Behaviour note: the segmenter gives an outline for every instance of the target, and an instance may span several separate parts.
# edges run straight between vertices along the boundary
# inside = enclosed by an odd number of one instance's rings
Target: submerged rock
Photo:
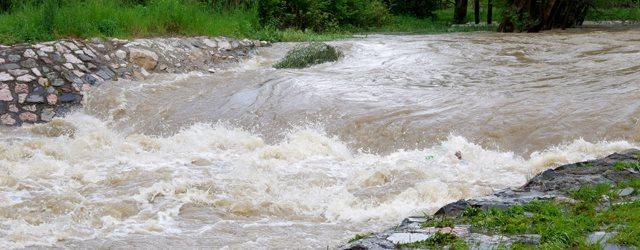
[[[326,62],[336,61],[340,58],[342,54],[334,47],[324,43],[309,43],[311,44],[298,46],[287,53],[284,58],[274,65],[275,68],[304,68],[309,66]]]

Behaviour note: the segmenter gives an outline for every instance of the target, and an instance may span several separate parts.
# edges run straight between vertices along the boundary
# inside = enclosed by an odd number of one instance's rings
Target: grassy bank
[[[371,27],[340,27],[320,32],[294,29],[282,29],[261,25],[257,7],[250,5],[215,7],[205,5],[196,1],[160,0],[147,1],[144,5],[118,0],[66,0],[59,5],[51,4],[55,1],[36,1],[25,4],[0,14],[0,44],[8,44],[43,41],[65,38],[114,37],[123,38],[165,36],[225,36],[276,41],[322,41],[346,38],[355,34],[378,33],[429,33],[458,32],[484,30],[494,30],[496,27],[451,26],[453,14],[451,9],[437,10],[434,18],[419,19],[411,16],[390,15],[383,25]],[[640,8],[608,8],[592,11],[589,20],[640,20]],[[497,7],[492,14],[496,23],[500,20],[501,12]],[[467,20],[473,20],[473,12],[470,7]],[[487,19],[484,7],[481,14],[483,22]]]

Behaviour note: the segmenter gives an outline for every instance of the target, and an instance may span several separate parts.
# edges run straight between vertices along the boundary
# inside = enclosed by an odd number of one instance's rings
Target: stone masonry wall
[[[131,41],[116,39],[104,40],[95,38],[90,40],[61,40],[30,45],[24,44],[9,46],[0,45],[0,125],[13,126],[28,123],[38,123],[50,121],[54,117],[64,114],[70,107],[81,104],[85,92],[102,83],[119,79],[143,79],[153,72],[177,73],[192,71],[214,71],[214,67],[224,66],[248,55],[252,48],[267,45],[267,42],[221,38],[197,37],[195,38],[167,38],[139,39]]]

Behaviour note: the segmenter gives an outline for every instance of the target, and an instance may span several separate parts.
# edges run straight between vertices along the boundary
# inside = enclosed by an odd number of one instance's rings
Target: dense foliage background
[[[300,41],[333,39],[347,36],[355,32],[437,32],[479,30],[490,30],[491,27],[451,27],[453,0],[0,0],[0,44],[49,40],[61,38],[116,37],[128,38],[135,37],[183,35],[187,36],[198,35],[243,37],[276,41]],[[595,20],[640,20],[640,0],[594,0],[595,10],[589,12],[588,18]],[[493,13],[495,21],[502,15],[500,3],[505,0],[494,0],[496,8]],[[486,0],[482,0],[482,19],[486,17]],[[470,7],[467,20],[472,20],[473,11]]]

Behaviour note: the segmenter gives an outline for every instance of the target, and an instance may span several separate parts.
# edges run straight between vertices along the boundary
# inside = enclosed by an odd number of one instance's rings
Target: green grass
[[[444,217],[442,218],[435,218],[431,220],[429,220],[421,224],[421,227],[424,228],[432,227],[439,228],[443,228],[447,227],[451,228],[455,226],[455,223],[453,219]]]
[[[391,16],[388,23],[380,27],[359,28],[347,27],[321,33],[291,29],[282,30],[271,27],[262,27],[259,22],[257,9],[250,7],[239,7],[223,9],[210,7],[193,1],[167,0],[150,0],[147,5],[123,4],[121,0],[86,0],[67,2],[58,6],[51,1],[45,1],[45,4],[25,4],[8,12],[0,13],[0,44],[13,44],[23,42],[35,42],[66,38],[114,37],[123,38],[153,37],[162,36],[194,36],[199,35],[236,37],[275,41],[323,41],[349,38],[356,34],[395,32],[412,33],[430,33],[493,30],[494,28],[484,26],[476,27],[451,27],[452,10],[438,10],[436,19],[421,19],[405,16]],[[469,11],[469,20],[473,20],[473,12]],[[499,14],[496,10],[494,19],[498,20]],[[483,21],[487,14],[482,13]]]
[[[182,35],[186,36],[205,35],[214,35],[238,37],[252,37],[255,33],[259,22],[256,8],[239,8],[223,10],[216,10],[197,3],[175,0],[151,0],[147,6],[122,4],[121,0],[87,0],[85,1],[76,1],[72,4],[64,4],[59,7],[52,4],[26,4],[9,12],[0,14],[0,43],[8,44],[49,40],[63,38],[116,37],[121,38]]]
[[[632,21],[640,21],[640,7],[635,8],[618,8],[596,9],[590,10],[587,15],[587,20],[594,21],[617,21],[621,20]]]
[[[511,247],[515,249],[564,249],[568,248],[587,249],[598,249],[597,245],[588,244],[586,240],[588,234],[595,231],[619,232],[609,242],[630,246],[640,247],[640,201],[634,201],[629,197],[618,197],[618,191],[627,187],[631,187],[640,191],[640,179],[635,179],[618,185],[602,184],[582,187],[569,192],[570,196],[579,202],[575,204],[566,204],[550,200],[540,200],[521,205],[512,206],[506,209],[492,209],[484,210],[476,208],[469,208],[463,212],[461,216],[446,219],[440,218],[433,218],[426,222],[424,226],[436,226],[442,224],[446,220],[446,225],[457,224],[470,224],[473,231],[489,234],[503,234],[510,235],[537,234],[541,236],[541,243],[538,247],[518,243]],[[604,209],[604,196],[612,203],[610,209]]]
[[[469,248],[465,242],[457,236],[450,233],[445,233],[437,232],[429,238],[425,240],[411,243],[404,244],[400,244],[396,247],[403,248],[408,248],[431,249],[435,248],[439,249],[447,246],[451,249],[467,249]]]
[[[66,38],[80,38],[103,37],[132,38],[166,36],[223,36],[274,41],[325,41],[349,38],[355,35],[374,33],[400,33],[423,34],[451,32],[495,31],[497,26],[462,26],[452,25],[453,9],[437,10],[435,19],[419,19],[407,16],[391,16],[388,22],[379,27],[368,27],[362,28],[344,27],[321,33],[291,29],[282,30],[271,27],[260,26],[257,7],[247,7],[214,8],[191,0],[149,0],[147,5],[123,4],[121,0],[83,0],[81,1],[64,1],[59,7],[51,1],[41,1],[45,4],[25,4],[8,12],[0,13],[0,44],[12,44],[24,42],[35,42]],[[640,8],[625,8],[613,7],[593,10],[588,15],[587,20],[631,20],[640,21]],[[493,12],[494,23],[498,25],[503,11],[496,5]],[[481,21],[486,23],[486,14],[485,1],[482,0]],[[467,22],[474,21],[473,9],[469,8]]]
[[[365,238],[373,234],[369,233],[365,233],[363,234],[357,234],[352,238],[347,242],[350,243],[351,243]]]
[[[627,169],[631,169],[633,170],[640,171],[640,161],[633,162],[631,161],[619,161],[614,164],[614,169],[618,170],[619,171]]]

